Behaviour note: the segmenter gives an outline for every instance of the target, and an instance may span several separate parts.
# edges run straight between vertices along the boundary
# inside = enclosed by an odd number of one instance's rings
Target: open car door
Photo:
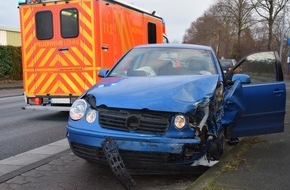
[[[242,84],[242,96],[240,100],[244,108],[244,110],[234,123],[231,135],[233,137],[239,137],[257,135],[284,132],[284,122],[286,98],[286,90],[285,83],[283,80],[283,76],[281,63],[276,52],[262,52],[249,55],[236,64],[231,71],[226,77],[227,79],[231,78],[233,81],[240,80]]]

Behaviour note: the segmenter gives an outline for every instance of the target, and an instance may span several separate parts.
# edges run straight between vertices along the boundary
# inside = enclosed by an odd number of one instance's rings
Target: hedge
[[[0,80],[22,80],[22,62],[21,51],[21,47],[7,46],[0,46]]]

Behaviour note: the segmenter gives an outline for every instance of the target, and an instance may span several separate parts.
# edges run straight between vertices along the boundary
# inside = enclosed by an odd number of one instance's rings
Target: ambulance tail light
[[[30,98],[28,99],[28,103],[31,105],[42,105],[43,103],[43,98],[33,97],[35,98]]]

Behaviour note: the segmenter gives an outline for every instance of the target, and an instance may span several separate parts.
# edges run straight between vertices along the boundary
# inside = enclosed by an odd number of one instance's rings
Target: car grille
[[[167,131],[170,121],[171,116],[172,118],[172,113],[157,112],[149,111],[130,110],[118,109],[106,109],[102,108],[98,109],[99,113],[99,123],[101,127],[106,128],[116,129],[128,131],[140,132],[144,133],[163,134]]]

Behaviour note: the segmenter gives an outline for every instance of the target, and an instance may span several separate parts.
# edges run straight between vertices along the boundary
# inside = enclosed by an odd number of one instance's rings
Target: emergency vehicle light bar
[[[18,0],[18,4],[27,4],[26,0]]]
[[[42,3],[52,2],[65,1],[69,1],[67,0],[41,0]]]
[[[65,1],[69,1],[67,0],[18,0],[18,4],[30,4],[43,3],[54,2]]]

